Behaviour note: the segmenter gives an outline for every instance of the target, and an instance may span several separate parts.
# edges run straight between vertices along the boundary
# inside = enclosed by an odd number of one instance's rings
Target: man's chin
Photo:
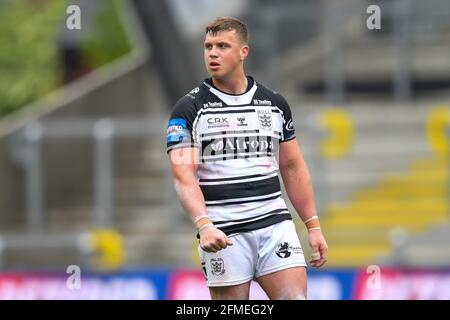
[[[224,76],[222,72],[218,70],[212,71],[214,70],[208,69],[208,71],[209,75],[215,78],[222,78]]]

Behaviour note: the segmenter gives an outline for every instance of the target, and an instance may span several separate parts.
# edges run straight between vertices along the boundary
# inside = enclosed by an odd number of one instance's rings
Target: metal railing
[[[28,125],[15,136],[15,141],[12,145],[16,160],[22,165],[25,173],[26,222],[27,230],[34,233],[43,231],[44,212],[46,211],[44,200],[46,197],[44,193],[45,185],[42,162],[42,141],[59,140],[70,141],[81,138],[93,141],[93,158],[89,162],[93,164],[94,215],[93,224],[99,227],[113,227],[114,205],[114,191],[113,187],[114,167],[114,139],[119,138],[133,138],[154,135],[159,136],[164,131],[162,119],[148,118],[135,119],[131,118],[112,119],[108,118],[103,119],[56,120],[43,123],[35,122]]]
[[[25,222],[26,230],[20,243],[27,243],[31,246],[42,247],[37,237],[31,238],[30,235],[42,235],[42,243],[58,246],[59,234],[51,241],[47,239],[52,236],[45,234],[47,209],[44,199],[48,198],[45,192],[45,177],[42,160],[43,154],[42,146],[51,141],[63,141],[67,145],[80,138],[89,140],[92,147],[91,157],[88,161],[92,167],[93,188],[92,219],[90,223],[91,227],[116,227],[117,223],[114,218],[115,202],[114,186],[115,182],[115,173],[117,169],[115,147],[118,140],[132,141],[136,139],[164,139],[166,119],[162,117],[131,118],[117,117],[116,118],[74,119],[63,119],[31,123],[16,133],[11,143],[11,151],[22,166],[24,174],[24,188],[27,212]],[[407,144],[395,143],[395,149],[390,141],[380,141],[380,145],[374,147],[359,141],[350,144],[349,154],[336,160],[324,156],[322,148],[324,140],[333,139],[341,134],[324,125],[319,116],[323,111],[315,111],[305,118],[293,108],[298,138],[313,179],[319,213],[333,200],[333,193],[340,192],[345,199],[344,191],[351,191],[358,186],[378,181],[379,172],[366,172],[367,165],[366,161],[371,161],[379,167],[378,160],[386,160],[386,155],[399,160],[404,153],[410,158],[416,155],[428,155],[429,151],[422,141],[417,148],[417,139],[413,148]],[[162,200],[163,213],[148,218],[162,220],[168,228],[178,222],[182,213],[172,183],[164,148],[161,148],[161,162],[152,164],[162,171],[164,184],[161,188],[164,196]],[[368,129],[372,130],[378,126],[378,119],[359,118],[349,112],[348,116],[360,126],[354,130]],[[335,171],[348,161],[358,164],[359,168],[345,167],[353,172],[353,177],[337,176]],[[389,124],[402,134],[404,120],[400,115],[395,119],[389,119]],[[15,248],[18,244],[14,242],[20,237],[16,236],[10,240],[3,238],[3,248]],[[419,115],[412,121],[417,135],[421,134],[421,119]],[[68,240],[66,235],[61,243],[72,242],[76,247],[80,242],[80,237],[75,235]],[[403,161],[405,167],[408,162],[407,158]],[[334,128],[342,128],[340,123]],[[73,158],[74,163],[80,159]]]
[[[46,209],[45,180],[44,167],[42,161],[42,145],[52,141],[64,141],[67,146],[73,141],[83,139],[92,147],[91,158],[86,160],[91,164],[93,201],[92,206],[92,224],[99,227],[114,227],[114,182],[115,172],[120,167],[116,164],[115,155],[116,141],[126,142],[138,139],[161,139],[161,147],[164,137],[166,118],[148,116],[140,118],[129,117],[64,119],[30,123],[12,137],[11,144],[11,151],[16,161],[21,164],[24,172],[26,208],[26,229],[31,232],[39,232],[43,230]],[[379,166],[378,159],[385,159],[390,153],[396,160],[403,154],[423,156],[430,153],[424,141],[414,145],[404,143],[400,145],[393,140],[385,141],[374,147],[358,140],[358,135],[362,130],[376,128],[378,119],[356,119],[352,113],[342,109],[322,109],[303,117],[294,108],[295,122],[303,154],[311,171],[318,199],[318,205],[322,206],[330,201],[325,195],[333,191],[329,184],[330,178],[327,169],[335,161],[342,164],[344,160],[354,157],[353,161],[359,161],[360,157],[371,160]],[[156,151],[161,153],[161,163],[153,163],[164,175],[164,198],[162,202],[169,212],[179,211],[168,166],[165,160],[165,149]],[[376,180],[379,173],[364,171],[353,177],[345,177],[351,183]],[[400,134],[404,129],[395,125],[402,125],[403,120],[400,116],[389,120],[393,129]],[[419,116],[413,122],[419,136],[422,125]],[[171,214],[165,215],[168,224],[172,223]]]
[[[114,147],[116,139],[133,139],[152,136],[160,136],[164,131],[162,118],[118,118],[57,120],[41,122],[32,122],[14,134],[10,142],[12,155],[16,162],[21,165],[24,173],[24,189],[26,205],[26,211],[24,223],[24,231],[12,234],[0,235],[0,266],[2,266],[2,257],[7,250],[36,249],[46,249],[71,248],[77,251],[77,261],[86,264],[89,255],[95,252],[96,248],[92,241],[86,241],[86,237],[91,235],[91,230],[109,229],[114,230],[117,225],[114,220],[114,173],[117,169],[114,165]],[[73,140],[85,139],[90,140],[93,147],[92,158],[88,162],[92,164],[94,201],[91,222],[85,231],[64,233],[58,232],[48,232],[48,226],[47,222],[48,209],[44,200],[47,198],[45,176],[43,161],[43,145],[52,141],[65,141],[69,146]],[[169,211],[176,212],[173,208],[174,203],[170,178],[170,174],[165,172],[165,194],[167,198],[163,200],[168,212],[161,212],[159,219],[167,218],[167,223],[171,223]],[[162,170],[168,171],[168,166],[163,166]],[[81,160],[73,158],[74,162]]]

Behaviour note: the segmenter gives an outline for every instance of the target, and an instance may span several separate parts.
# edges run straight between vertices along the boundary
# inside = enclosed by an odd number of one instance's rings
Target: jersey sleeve
[[[193,132],[194,122],[196,115],[196,109],[194,104],[190,101],[189,97],[185,96],[178,101],[175,105],[169,119],[167,129],[167,152],[177,148],[199,147],[199,143],[195,139],[195,135]]]
[[[288,103],[285,99],[284,97],[279,94],[276,94],[277,99],[278,103],[278,107],[283,113],[282,112],[283,122],[283,131],[282,138],[280,142],[285,142],[296,138],[295,130],[293,120],[291,109]]]

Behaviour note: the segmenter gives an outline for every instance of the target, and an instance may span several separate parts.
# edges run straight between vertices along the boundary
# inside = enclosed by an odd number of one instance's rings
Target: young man
[[[292,218],[281,195],[278,171],[280,172],[288,195],[295,209],[308,228],[309,240],[313,254],[310,262],[313,267],[321,267],[327,260],[327,244],[321,232],[315,206],[312,186],[309,174],[295,137],[295,132],[289,105],[281,95],[268,89],[245,74],[243,64],[249,53],[248,36],[246,25],[234,18],[218,18],[207,27],[204,45],[204,57],[207,71],[212,76],[177,102],[170,118],[167,131],[167,145],[175,188],[183,207],[197,227],[199,240],[199,253],[212,299],[248,299],[251,279],[255,279],[271,299],[306,299],[306,262]]]

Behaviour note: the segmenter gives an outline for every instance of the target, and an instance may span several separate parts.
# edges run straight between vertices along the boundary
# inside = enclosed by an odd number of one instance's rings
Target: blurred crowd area
[[[368,299],[372,298],[427,299],[448,299],[450,270],[449,180],[450,70],[450,2],[446,0],[284,0],[280,1],[260,0],[60,0],[0,0],[0,298],[50,298],[48,294],[40,292],[30,272],[44,272],[49,278],[63,279],[70,264],[94,275],[91,285],[99,295],[85,295],[91,298],[107,298],[117,291],[117,298],[205,298],[196,249],[195,230],[178,203],[167,164],[165,145],[166,120],[174,103],[208,76],[203,65],[203,45],[205,26],[218,16],[234,16],[246,22],[250,32],[250,55],[246,63],[247,73],[286,97],[292,109],[297,137],[313,179],[319,216],[330,249],[328,262],[323,271],[312,272],[312,297],[319,299]],[[306,231],[291,207],[306,256],[310,255]],[[79,7],[80,29],[68,29],[68,19],[77,19],[76,12],[68,9],[72,5]],[[369,288],[364,284],[378,273],[386,286]],[[421,295],[418,284],[429,286],[429,295]],[[64,282],[51,292],[59,292],[66,298]],[[22,272],[20,281],[8,274]],[[374,18],[380,26],[373,28]]]

